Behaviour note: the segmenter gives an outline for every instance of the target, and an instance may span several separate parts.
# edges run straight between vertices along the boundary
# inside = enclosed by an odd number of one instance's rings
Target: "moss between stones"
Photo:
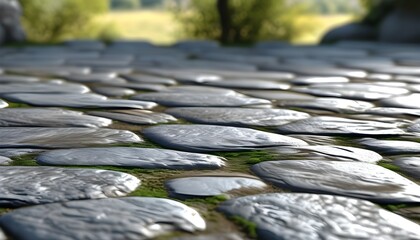
[[[23,103],[8,102],[9,105],[8,108],[27,108],[31,107],[30,105]]]
[[[237,216],[233,216],[228,218],[233,221],[236,225],[237,224],[242,231],[246,232],[248,236],[254,239],[257,238],[257,227],[255,223],[249,221],[244,218]]]
[[[36,162],[35,157],[38,155],[36,154],[24,154],[26,155],[21,155],[16,157],[12,157],[12,162],[9,164],[12,166],[39,166]]]

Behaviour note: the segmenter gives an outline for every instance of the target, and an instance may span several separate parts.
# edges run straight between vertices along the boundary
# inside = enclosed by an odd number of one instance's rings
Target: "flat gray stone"
[[[334,145],[311,145],[313,146],[289,147],[291,148],[283,147],[273,148],[273,151],[281,156],[282,159],[286,159],[290,158],[297,159],[327,160],[340,161],[356,161],[370,163],[375,163],[381,160],[382,156],[375,152],[368,150],[360,148],[351,147]]]
[[[252,171],[261,178],[279,187],[299,192],[320,193],[348,196],[385,204],[410,203],[420,203],[420,186],[413,182],[390,170],[370,163],[352,162],[311,160],[283,160],[281,161],[274,161],[262,162],[251,167]]]
[[[11,75],[1,75],[0,73],[0,83],[29,83],[38,82],[39,80],[38,78],[34,77],[27,76]]]
[[[147,128],[142,132],[147,138],[165,147],[188,151],[197,152],[224,151],[232,151],[247,150],[259,148],[278,146],[298,146],[307,145],[306,142],[294,138],[247,128],[243,128],[211,125],[188,125],[174,124],[172,125],[161,125]]]
[[[376,121],[359,120],[325,116],[320,116],[318,117],[313,117],[289,123],[281,126],[276,129],[281,133],[288,134],[308,134],[331,135],[349,135],[353,136],[368,135],[378,136],[383,135],[402,135],[406,133],[403,130],[398,128],[398,124],[388,123]]]
[[[129,75],[123,75],[122,77],[126,79],[131,82],[140,83],[156,84],[173,85],[177,84],[177,83],[174,79],[162,77],[155,76],[151,75],[143,74],[131,74]]]
[[[171,197],[183,199],[195,197],[207,197],[221,195],[229,195],[229,191],[239,191],[245,189],[262,189],[268,186],[260,180],[259,180],[252,176],[246,176],[227,174],[223,175],[220,174],[216,175],[201,175],[188,177],[178,178],[173,179],[166,181],[165,185]]]
[[[74,111],[58,109],[32,108],[7,108],[0,110],[0,126],[5,127],[57,127],[104,127],[109,126],[113,122],[109,119],[85,115],[83,113]]]
[[[87,113],[91,115],[98,116],[108,118],[119,121],[133,124],[148,125],[154,124],[167,123],[177,121],[177,119],[172,116],[168,114],[158,112],[154,112],[146,110],[116,110],[111,112],[107,111],[108,112],[102,111],[91,111]]]
[[[206,83],[202,84],[206,85],[225,88],[242,89],[259,89],[259,90],[263,89],[268,90],[286,90],[290,88],[290,85],[285,83],[281,83],[273,81],[252,79],[230,79],[226,80],[218,81],[213,81]]]
[[[0,148],[15,148],[19,147],[26,148],[58,148],[83,147],[95,145],[142,142],[142,139],[130,131],[99,128],[54,128],[32,127],[8,127],[6,128],[0,128]]]
[[[371,114],[380,115],[397,117],[398,116],[409,116],[420,117],[420,109],[403,108],[383,107],[374,107],[376,108],[371,108],[367,110],[366,109],[366,113]]]
[[[389,107],[406,108],[419,109],[420,107],[418,104],[420,100],[420,93],[415,93],[413,94],[401,96],[397,96],[392,98],[384,99],[379,102],[381,105]]]
[[[420,153],[420,143],[416,142],[409,141],[395,140],[382,140],[371,138],[363,138],[358,141],[361,145],[369,149],[388,155],[410,154],[415,153]]]
[[[234,90],[230,89],[220,88],[208,86],[187,85],[176,85],[178,86],[174,86],[168,87],[162,90],[162,92],[168,93],[172,93],[193,94],[212,94],[231,95],[240,95],[239,93]]]
[[[315,97],[307,94],[291,92],[286,91],[274,90],[241,90],[240,92],[246,95],[254,97],[259,98],[270,100],[284,101],[291,100],[304,100],[315,99]]]
[[[291,80],[290,81],[291,83],[299,85],[322,84],[329,83],[346,83],[350,81],[348,78],[344,77],[299,77]]]
[[[0,108],[4,108],[9,106],[10,105],[6,102],[0,99]]]
[[[309,100],[300,100],[287,101],[283,102],[278,106],[285,107],[296,107],[306,109],[325,110],[334,112],[339,113],[362,113],[369,109],[374,107],[375,105],[371,103],[363,101],[359,101],[346,99],[334,98],[317,98]]]
[[[331,97],[339,97],[352,99],[363,100],[376,100],[388,98],[399,95],[408,94],[410,91],[405,88],[400,87],[384,86],[378,84],[358,83],[343,83],[341,84],[319,84],[311,85],[307,87],[297,87],[292,89],[295,91],[306,93],[318,96]]]
[[[60,240],[77,239],[97,239],[106,240],[121,239],[134,240],[151,239],[160,235],[169,233],[175,230],[180,230],[190,232],[205,230],[206,224],[204,220],[197,211],[181,203],[172,200],[159,198],[135,197],[124,197],[126,198],[76,201],[43,205],[18,209],[0,217],[0,225],[15,239],[31,240],[52,239]]]
[[[203,93],[199,94],[195,93],[167,93],[162,92],[158,93],[148,93],[136,95],[132,97],[132,99],[146,101],[151,101],[156,102],[162,105],[170,107],[212,107],[238,107],[242,106],[263,105],[269,105],[272,103],[270,101],[262,99],[248,97],[241,95],[230,95],[207,93]]]
[[[400,169],[408,174],[412,177],[416,179],[420,179],[420,157],[403,157],[395,160],[391,163],[393,164],[399,167],[400,167]]]
[[[4,156],[0,156],[0,165],[7,165],[11,163],[12,161],[13,160],[9,158]]]
[[[92,199],[124,196],[133,191],[140,185],[140,180],[129,174],[113,171],[94,169],[85,169],[67,168],[14,166],[0,167],[1,171],[0,175],[1,179],[0,202],[0,207],[16,207],[66,201],[88,199]]]
[[[72,83],[52,82],[48,82],[46,83],[14,83],[4,84],[0,85],[0,95],[8,94],[21,93],[36,93],[47,94],[56,93],[54,94],[61,93],[85,93],[89,91],[89,88],[83,85],[79,84]]]
[[[90,68],[84,67],[62,66],[39,66],[33,65],[33,61],[31,61],[31,65],[24,66],[10,67],[7,68],[8,71],[14,73],[28,75],[34,75],[38,76],[38,75],[50,77],[53,76],[63,76],[75,74],[87,74],[91,72]]]
[[[287,193],[273,193],[242,197],[226,201],[221,204],[218,209],[222,212],[229,216],[238,216],[243,218],[256,224],[258,239],[270,240],[275,239],[313,240],[332,239],[415,239],[420,238],[420,234],[419,225],[404,218],[398,215],[385,210],[367,201],[349,198],[326,195]]]
[[[63,165],[96,166],[113,166],[136,167],[150,169],[179,169],[183,170],[204,169],[215,169],[223,167],[225,164],[223,158],[211,155],[185,152],[163,149],[125,147],[109,147],[105,148],[85,148],[73,149],[53,150],[42,153],[36,157],[37,163],[44,165]]]
[[[92,91],[96,92],[96,93],[104,95],[110,97],[122,97],[130,95],[134,95],[136,92],[136,91],[129,88],[120,87],[104,86],[98,86],[96,87],[92,87]]]
[[[191,236],[187,236],[183,237],[183,236],[170,239],[172,240],[222,240],[243,240],[243,238],[242,237],[238,235],[233,233],[229,233],[223,234],[224,233],[220,233],[218,234]]]
[[[52,107],[62,107],[85,108],[129,108],[146,109],[150,109],[157,106],[155,102],[138,101],[123,99],[109,99],[105,96],[94,94],[8,94],[4,97],[10,101],[24,103],[37,106]]]
[[[117,78],[117,74],[116,74],[112,72],[108,73],[96,73],[82,74],[78,74],[64,75],[64,78],[69,81],[73,82],[88,83],[100,83],[121,82],[125,82],[123,79]]]
[[[311,116],[306,113],[285,109],[262,109],[244,108],[198,107],[185,107],[183,108],[171,108],[165,111],[176,117],[185,119],[190,122],[219,125],[242,126],[278,126],[293,121],[307,118]]]
[[[410,132],[418,132],[416,133],[420,132],[420,119],[418,120],[417,120],[411,125],[406,129]]]

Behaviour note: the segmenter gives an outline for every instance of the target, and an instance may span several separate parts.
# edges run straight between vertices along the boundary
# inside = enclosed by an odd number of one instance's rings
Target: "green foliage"
[[[140,7],[140,1],[138,0],[110,0],[110,5],[111,9],[116,9],[120,10],[125,9],[136,9]]]
[[[233,216],[229,218],[236,224],[244,231],[248,234],[249,237],[253,238],[257,238],[257,227],[255,223],[249,221],[244,218],[237,216]]]
[[[67,38],[85,37],[87,36],[81,35],[89,30],[86,30],[92,27],[91,20],[94,15],[107,11],[108,5],[108,0],[42,0],[20,0],[23,8],[23,15],[22,22],[26,31],[29,40],[35,42],[57,42]]]
[[[327,0],[309,0],[311,1],[307,1],[309,5],[310,3],[311,12],[312,12],[320,14],[341,14],[356,13],[360,11],[360,6],[358,2],[359,1],[351,0],[333,0],[335,1]]]
[[[231,21],[230,36],[229,43],[234,44],[248,44],[263,40],[283,40],[290,41],[295,38],[304,33],[307,29],[301,27],[297,28],[296,17],[307,12],[306,5],[300,4],[290,3],[290,1],[280,0],[230,0]],[[191,0],[188,12],[181,9],[175,10],[176,15],[182,24],[186,33],[187,37],[192,38],[219,40],[221,34],[220,23],[215,0]]]

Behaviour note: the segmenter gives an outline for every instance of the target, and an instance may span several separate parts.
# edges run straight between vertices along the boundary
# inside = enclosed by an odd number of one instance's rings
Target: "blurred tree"
[[[361,23],[365,24],[375,26],[379,25],[384,18],[396,7],[396,1],[392,0],[360,0],[360,3],[363,8],[365,13]]]
[[[92,27],[90,21],[95,14],[106,12],[108,8],[108,0],[20,0],[23,10],[23,14],[22,21],[28,37],[28,40],[38,42],[56,42],[66,38],[79,37],[81,32],[86,32],[86,28]]]
[[[142,7],[147,8],[158,8],[163,7],[165,0],[140,0],[141,4]]]
[[[136,9],[140,7],[140,0],[111,0],[110,3],[111,10],[112,9],[124,10],[127,9]]]
[[[302,27],[298,28],[296,24],[296,17],[307,12],[307,8],[302,4],[295,4],[285,0],[191,0],[188,11],[177,11],[177,16],[180,20],[188,37],[192,37],[218,40],[225,44],[249,44],[261,40],[284,40],[289,41],[308,30]]]

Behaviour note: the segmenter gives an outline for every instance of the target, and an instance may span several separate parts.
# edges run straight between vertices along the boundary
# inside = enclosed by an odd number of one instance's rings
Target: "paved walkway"
[[[420,239],[420,133],[420,50],[419,46],[345,42],[332,46],[289,46],[278,43],[262,43],[253,48],[223,48],[212,42],[182,42],[170,47],[158,47],[145,42],[118,41],[108,45],[93,41],[72,41],[59,46],[12,48],[0,48],[0,217],[1,239],[191,239]]]

